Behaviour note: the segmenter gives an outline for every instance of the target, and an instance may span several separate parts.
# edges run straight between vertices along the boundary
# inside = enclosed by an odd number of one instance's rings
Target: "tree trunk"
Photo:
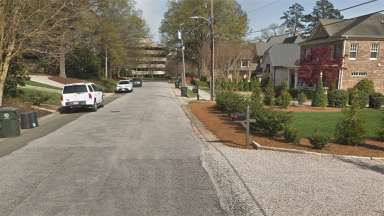
[[[5,84],[6,78],[8,71],[10,63],[10,59],[11,58],[7,57],[3,60],[5,61],[1,64],[0,65],[0,106],[2,106],[3,102],[3,96]]]
[[[66,68],[65,61],[66,61],[65,54],[65,48],[66,47],[62,46],[60,48],[60,58],[59,56],[60,71],[59,76],[65,78],[66,78],[66,71],[65,66]]]

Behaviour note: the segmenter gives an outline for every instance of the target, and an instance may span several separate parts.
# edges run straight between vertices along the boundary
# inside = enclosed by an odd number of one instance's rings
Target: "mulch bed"
[[[53,81],[63,84],[67,84],[78,83],[84,82],[85,81],[73,78],[65,78],[57,76],[51,76],[47,78]]]
[[[5,99],[3,102],[3,107],[13,107],[17,108],[22,112],[29,112],[33,111],[38,113],[37,114],[39,118],[50,114],[53,113],[45,110],[35,109],[34,109],[32,105],[32,103],[26,102],[18,98],[11,98],[9,99]],[[48,108],[53,108],[51,107],[50,107]]]
[[[193,102],[189,104],[191,111],[205,126],[209,130],[223,143],[226,145],[234,147],[245,148],[245,129],[238,123],[233,122],[228,115],[222,113],[215,108],[215,104],[211,102]],[[253,134],[253,140],[264,146],[311,151],[314,152],[342,155],[349,155],[371,157],[384,157],[384,142],[373,140],[366,140],[364,145],[356,146],[349,146],[332,143],[323,149],[319,150],[313,149],[308,139],[302,139],[298,145],[286,143],[281,139],[273,139],[265,137],[259,134]]]
[[[314,107],[307,105],[299,105],[295,106],[290,106],[287,108],[286,109],[277,107],[272,107],[271,109],[275,111],[290,112],[328,112],[341,112],[342,110],[341,108],[325,107]]]

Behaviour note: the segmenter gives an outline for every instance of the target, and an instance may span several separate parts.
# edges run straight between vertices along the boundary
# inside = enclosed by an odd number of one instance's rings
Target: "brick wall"
[[[384,93],[384,41],[356,40],[346,40],[344,66],[342,82],[342,89],[352,88],[361,80],[366,78],[372,80],[374,83],[376,91]],[[380,46],[379,57],[375,60],[370,60],[370,56],[371,44],[374,42],[379,42]],[[358,51],[357,56],[355,60],[349,59],[349,54],[351,43],[358,43]],[[364,77],[363,76],[357,77],[351,76],[353,72],[366,72],[368,76]]]

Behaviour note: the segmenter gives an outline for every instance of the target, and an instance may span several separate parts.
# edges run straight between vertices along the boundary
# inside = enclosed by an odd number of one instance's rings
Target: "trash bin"
[[[35,112],[24,112],[20,114],[21,124],[21,129],[28,129],[35,128],[39,126],[38,122],[37,113]]]
[[[20,136],[20,113],[18,109],[17,108],[7,107],[2,107],[4,108],[0,108],[0,137],[2,138],[11,137],[15,137]]]
[[[187,97],[187,92],[188,88],[186,87],[181,87],[181,96],[183,97]]]
[[[179,88],[180,86],[180,80],[176,80],[175,83],[175,88]]]

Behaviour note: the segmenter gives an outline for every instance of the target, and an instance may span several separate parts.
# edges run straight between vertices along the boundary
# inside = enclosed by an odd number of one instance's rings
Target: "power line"
[[[248,15],[250,13],[252,13],[256,11],[267,7],[276,3],[280,2],[282,0],[276,0],[274,1],[273,1],[267,4],[261,6],[257,8],[253,9],[247,11]]]
[[[340,11],[344,11],[348,10],[361,6],[371,3],[379,1],[377,0],[371,0],[369,1],[368,1],[351,6],[338,10]],[[284,25],[280,25],[276,27],[268,27],[258,30],[253,30],[246,33],[249,34],[250,34],[262,32],[268,30],[273,30],[277,28],[281,27]],[[374,13],[381,12],[383,11],[376,11],[378,12],[374,12]],[[342,20],[342,21],[346,21],[344,20],[346,19]],[[333,24],[335,23],[331,23],[329,24]]]

